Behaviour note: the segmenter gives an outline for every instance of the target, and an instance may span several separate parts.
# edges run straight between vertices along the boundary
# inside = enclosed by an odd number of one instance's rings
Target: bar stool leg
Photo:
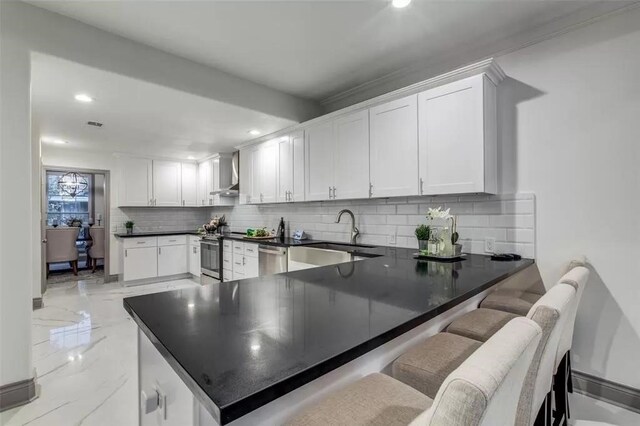
[[[567,403],[568,399],[567,390],[567,357],[566,353],[559,366],[553,381],[553,389],[555,404],[555,410],[553,415],[554,419],[553,426],[566,426],[568,417],[567,412],[568,405]]]
[[[551,390],[545,398],[538,412],[533,426],[551,426]]]

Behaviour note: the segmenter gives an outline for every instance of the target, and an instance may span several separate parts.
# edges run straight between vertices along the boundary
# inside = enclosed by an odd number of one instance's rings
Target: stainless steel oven
[[[220,248],[219,241],[217,239],[209,239],[203,238],[201,241],[201,283],[206,284],[220,279]]]

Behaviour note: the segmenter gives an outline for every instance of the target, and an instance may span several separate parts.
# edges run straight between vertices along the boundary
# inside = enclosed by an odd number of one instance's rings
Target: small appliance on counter
[[[307,236],[303,230],[295,230],[292,235],[292,238],[295,240],[303,240],[307,239]]]

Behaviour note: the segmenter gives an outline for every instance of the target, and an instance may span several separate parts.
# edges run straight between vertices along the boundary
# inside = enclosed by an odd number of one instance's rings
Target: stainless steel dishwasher
[[[287,248],[265,245],[259,245],[259,276],[270,275],[289,271],[288,270]]]

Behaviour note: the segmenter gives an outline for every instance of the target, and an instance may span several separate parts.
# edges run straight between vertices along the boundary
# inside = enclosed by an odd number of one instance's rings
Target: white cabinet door
[[[153,179],[154,205],[159,206],[178,206],[182,205],[181,185],[181,163],[179,162],[153,160]]]
[[[422,92],[419,96],[419,146],[420,182],[423,194],[453,194],[485,191],[485,140],[484,75],[479,75]],[[486,113],[492,107],[488,104]]]
[[[293,154],[294,154],[292,142],[289,136],[286,136],[278,139],[278,180],[277,202],[288,202],[292,201],[291,196],[293,189],[293,185],[294,159]]]
[[[188,259],[189,273],[197,277],[201,276],[200,275],[200,246],[195,244],[188,246]]]
[[[333,158],[334,154],[333,127],[333,122],[327,122],[310,127],[305,130],[305,201],[324,200],[332,198],[332,187],[334,186],[333,173]]]
[[[207,192],[208,185],[207,183],[211,178],[211,165],[210,161],[205,161],[198,164],[198,205],[203,206],[209,205],[209,195]]]
[[[270,141],[262,145],[260,152],[260,191],[261,195],[260,200],[261,203],[272,203],[276,202],[277,192],[278,155],[278,143]]]
[[[369,198],[369,114],[368,110],[364,110],[345,115],[336,119],[334,123],[334,184],[333,199]]]
[[[244,278],[251,278],[259,276],[259,262],[258,257],[245,256],[244,258],[245,264],[243,269],[244,271]]]
[[[181,168],[181,187],[183,206],[198,206],[197,180],[197,165],[194,163],[182,163]]]
[[[304,138],[304,130],[290,135],[290,140],[293,151],[293,174],[292,187],[290,197],[290,201],[299,202],[305,200],[305,158],[304,154],[305,152],[304,147],[305,143]]]
[[[150,206],[152,203],[152,160],[142,158],[122,157],[119,160],[119,170],[120,179],[119,190],[119,206]]]
[[[412,95],[370,109],[370,172],[372,188],[372,197],[405,196],[419,194],[418,157],[418,131],[417,108],[417,95]]]
[[[252,159],[253,147],[240,149],[239,166],[239,179],[240,183],[239,196],[239,204],[247,204],[251,203],[252,185]]]
[[[158,264],[157,247],[143,247],[141,248],[134,248],[124,249],[124,260],[123,269],[124,281],[129,281],[157,277],[158,275]]]
[[[157,257],[158,267],[157,265],[158,276],[167,276],[187,273],[187,245],[175,245],[173,246],[168,246],[158,247],[158,253]]]
[[[261,149],[261,145],[253,147],[250,157],[251,164],[250,166],[251,170],[250,175],[251,179],[250,190],[251,190],[249,198],[251,204],[257,204],[261,203],[262,185],[261,179],[262,179]]]

